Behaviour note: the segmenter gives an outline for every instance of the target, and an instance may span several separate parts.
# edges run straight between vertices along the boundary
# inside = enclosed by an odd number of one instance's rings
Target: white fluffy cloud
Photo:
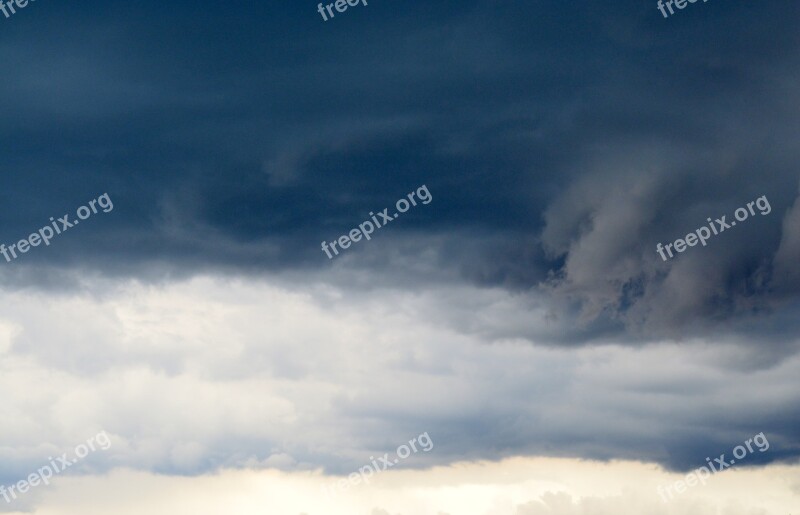
[[[613,345],[571,349],[540,347],[519,339],[493,339],[473,327],[488,327],[490,318],[512,328],[544,316],[523,299],[501,291],[440,287],[420,293],[388,289],[356,292],[311,280],[290,289],[277,281],[205,277],[161,286],[103,282],[88,284],[82,293],[47,295],[28,290],[5,293],[7,301],[0,311],[0,395],[2,484],[12,484],[46,462],[47,457],[67,450],[103,429],[112,437],[113,447],[70,469],[69,475],[125,468],[150,473],[198,475],[226,468],[348,473],[426,431],[436,445],[431,452],[413,454],[401,467],[410,470],[465,461],[523,456],[557,456],[596,459],[634,459],[690,467],[702,465],[706,452],[722,453],[761,430],[770,438],[774,457],[798,445],[784,424],[787,405],[797,404],[796,380],[800,359],[790,358],[778,363],[761,363],[758,349],[719,342],[664,343],[639,349]],[[459,323],[471,317],[474,325]]]

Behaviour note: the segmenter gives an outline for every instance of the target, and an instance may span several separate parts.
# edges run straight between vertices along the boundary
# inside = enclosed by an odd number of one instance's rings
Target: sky
[[[800,509],[800,181],[799,6],[780,1],[708,0],[661,12],[656,0],[593,4],[477,0],[403,3],[367,0],[324,17],[313,2],[60,2],[36,0],[0,18],[0,293],[0,487],[1,513],[51,515],[108,513],[286,515],[788,515]],[[731,464],[700,485],[675,487],[722,454]],[[43,484],[40,471],[66,452],[70,465]]]

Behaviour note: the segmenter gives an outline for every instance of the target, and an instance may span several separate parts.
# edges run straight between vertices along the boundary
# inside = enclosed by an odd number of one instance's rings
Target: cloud
[[[706,200],[685,198],[668,186],[669,178],[652,176],[623,176],[619,183],[600,174],[583,179],[574,185],[548,209],[542,243],[552,256],[562,258],[564,263],[545,284],[555,297],[580,305],[580,319],[584,324],[603,318],[624,323],[627,337],[651,339],[662,337],[681,338],[718,332],[737,333],[743,325],[771,318],[777,312],[796,309],[784,302],[797,296],[792,277],[794,270],[784,264],[793,253],[794,211],[782,201],[773,217],[758,214],[708,241],[708,246],[697,246],[664,262],[656,251],[656,243],[670,243],[723,214],[732,221],[734,211],[758,196],[740,197],[734,202],[709,204]],[[763,336],[793,341],[794,324],[787,324]],[[675,210],[676,195],[684,211]],[[775,293],[782,288],[782,298]]]
[[[56,288],[67,287],[59,276],[75,272],[156,281],[207,273],[272,273],[328,270],[318,242],[333,237],[421,184],[428,184],[437,201],[408,215],[366,250],[353,251],[349,264],[402,286],[419,258],[448,279],[535,295],[569,331],[518,335],[563,344],[594,342],[609,337],[641,343],[663,338],[703,336],[721,328],[746,338],[750,327],[769,328],[798,294],[791,267],[795,215],[781,222],[797,196],[797,146],[782,134],[797,134],[796,95],[797,43],[789,21],[794,7],[762,5],[709,6],[666,24],[656,9],[602,5],[575,12],[556,2],[502,6],[477,0],[450,5],[379,6],[327,23],[301,5],[230,7],[223,18],[179,1],[169,10],[154,3],[140,10],[89,3],[77,9],[54,5],[9,23],[0,63],[11,78],[0,87],[2,120],[0,129],[16,146],[0,162],[12,178],[0,205],[0,235],[11,243],[106,190],[117,206],[112,216],[97,219],[1,270],[4,284]],[[704,221],[766,193],[776,212],[665,265],[656,261],[655,243],[681,237]],[[767,330],[765,337],[785,344],[795,326]],[[671,44],[678,23],[682,23],[681,47]],[[179,21],[194,30],[174,31]],[[34,38],[37,29],[53,37]]]
[[[657,486],[681,479],[677,474],[668,474],[649,464],[626,462],[603,464],[578,460],[516,459],[497,463],[464,463],[422,471],[391,471],[375,476],[373,483],[327,498],[319,488],[333,479],[314,472],[282,472],[275,470],[222,470],[215,474],[192,477],[165,476],[121,469],[104,476],[62,477],[41,491],[41,504],[29,511],[35,515],[68,514],[99,515],[111,511],[124,515],[146,512],[155,515],[168,515],[184,509],[202,515],[219,513],[234,507],[240,515],[254,515],[265,512],[304,515],[443,515],[452,514],[475,515],[633,515],[644,513],[663,515],[698,515],[718,511],[735,515],[762,515],[789,512],[797,503],[798,470],[796,466],[775,466],[720,475],[703,487],[694,487],[667,504],[656,493]],[[19,509],[18,504],[8,505],[2,502],[0,510]]]
[[[5,292],[8,301],[0,311],[6,341],[0,364],[0,390],[10,392],[2,409],[7,422],[0,431],[4,481],[11,482],[40,466],[47,456],[66,451],[101,430],[107,431],[115,445],[86,464],[98,471],[120,466],[173,474],[200,474],[226,467],[275,467],[286,471],[319,469],[346,474],[425,431],[435,443],[435,451],[416,454],[403,462],[403,468],[414,469],[466,460],[497,460],[513,456],[557,456],[604,460],[619,458],[654,461],[675,469],[691,469],[763,430],[772,445],[770,452],[754,454],[745,466],[797,457],[796,416],[784,408],[798,402],[794,382],[800,363],[798,356],[765,362],[760,350],[734,341],[663,343],[637,349],[614,345],[574,349],[546,348],[521,340],[476,333],[459,322],[473,316],[477,328],[486,328],[490,319],[502,326],[523,327],[530,315],[522,297],[498,290],[440,288],[416,294],[388,287],[371,291],[334,286],[313,276],[288,288],[279,281],[207,277],[156,286],[140,283],[86,282],[83,292],[43,297],[37,292]]]
[[[43,4],[5,23],[0,48],[0,135],[13,149],[0,155],[5,182],[0,195],[0,243],[11,244],[107,191],[116,208],[0,267],[0,394],[0,481],[8,485],[102,429],[112,436],[113,448],[74,466],[55,498],[37,491],[21,507],[78,513],[118,511],[129,479],[159,495],[130,504],[135,513],[184,510],[219,512],[241,504],[255,475],[270,475],[262,494],[273,513],[315,513],[319,475],[346,474],[425,431],[437,447],[404,460],[393,495],[364,493],[340,512],[499,514],[665,513],[782,511],[795,499],[783,492],[777,509],[733,480],[719,499],[697,494],[664,509],[647,493],[604,483],[608,491],[564,487],[565,480],[501,489],[513,457],[566,458],[570,475],[584,460],[609,466],[589,479],[616,477],[620,460],[689,471],[761,431],[770,437],[770,451],[752,455],[731,477],[764,478],[799,455],[797,403],[800,222],[797,164],[798,5],[710,3],[666,24],[653,5],[598,4],[577,10],[564,2],[505,3],[477,0],[400,5],[378,2],[327,23],[310,6],[232,1],[210,10],[182,0],[109,5],[90,0],[79,5]],[[436,200],[407,214],[369,242],[329,261],[319,247],[424,183]],[[763,195],[773,208],[665,263],[654,249]],[[240,497],[208,497],[225,475]],[[492,479],[449,481],[467,468]],[[408,497],[401,483],[424,476]],[[431,487],[440,467],[449,471]]]
[[[800,195],[786,214],[783,223],[783,228],[781,240],[773,262],[774,270],[771,286],[777,290],[792,296],[800,287],[800,273],[797,266],[797,258],[800,254]]]

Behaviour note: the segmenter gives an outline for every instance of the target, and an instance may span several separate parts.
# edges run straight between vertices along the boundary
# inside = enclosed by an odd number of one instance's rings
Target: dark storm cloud
[[[406,269],[391,270],[374,255],[419,251],[403,235],[429,241],[437,266],[472,282],[551,296],[553,315],[575,329],[545,339],[579,341],[615,334],[630,339],[686,335],[715,329],[720,321],[739,334],[761,323],[768,335],[787,336],[795,325],[775,326],[800,288],[795,266],[798,249],[798,147],[791,135],[797,134],[798,7],[777,2],[708,2],[664,20],[652,2],[628,2],[581,7],[555,2],[502,3],[479,1],[399,5],[377,0],[324,22],[311,2],[265,5],[234,1],[202,7],[193,3],[37,4],[2,23],[0,62],[5,79],[0,87],[0,130],[7,149],[0,157],[6,187],[0,193],[2,242],[12,243],[106,191],[115,202],[115,212],[95,219],[46,248],[37,248],[3,269],[5,282],[39,281],[38,270],[81,266],[130,275],[188,274],[207,268],[251,271],[330,266],[319,246],[424,183],[436,199],[429,207],[413,211],[352,258],[352,263],[406,281]],[[709,217],[723,214],[766,194],[774,212],[665,264],[658,259],[654,244],[682,237]]]

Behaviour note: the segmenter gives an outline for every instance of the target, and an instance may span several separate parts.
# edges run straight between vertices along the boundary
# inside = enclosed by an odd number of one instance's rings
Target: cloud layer
[[[636,350],[621,346],[574,349],[543,348],[510,338],[487,339],[458,323],[474,312],[493,320],[493,312],[506,311],[505,326],[524,325],[529,314],[504,290],[431,290],[413,295],[401,290],[383,288],[367,293],[311,280],[302,287],[208,277],[156,287],[143,284],[85,283],[85,292],[45,298],[39,293],[10,293],[0,316],[5,337],[2,355],[3,428],[2,477],[7,483],[38,467],[46,455],[59,455],[102,429],[112,435],[113,450],[92,456],[91,467],[121,466],[169,473],[198,474],[224,467],[266,466],[289,470],[352,471],[426,431],[436,444],[435,452],[416,454],[403,465],[411,469],[466,460],[494,460],[515,456],[547,456],[654,461],[671,468],[688,469],[703,465],[706,456],[719,456],[760,431],[768,435],[771,451],[753,455],[744,466],[797,457],[800,446],[796,435],[798,396],[793,386],[800,366],[797,356],[773,362],[761,350],[736,342],[661,343]],[[451,303],[454,298],[471,298],[469,306]]]
[[[0,128],[15,150],[0,159],[9,181],[0,204],[2,240],[11,243],[105,191],[118,205],[112,217],[98,218],[48,249],[36,249],[1,272],[7,284],[53,283],[25,267],[87,268],[138,279],[233,269],[239,271],[324,270],[330,265],[318,247],[421,184],[428,184],[436,199],[431,208],[407,214],[367,250],[352,251],[355,266],[406,284],[410,271],[385,257],[417,262],[422,241],[433,270],[463,282],[549,295],[550,310],[574,330],[534,336],[554,342],[592,342],[608,335],[638,341],[699,336],[725,331],[751,338],[753,330],[785,347],[797,327],[774,322],[793,318],[783,311],[796,298],[798,160],[797,143],[784,135],[797,133],[797,36],[791,21],[798,8],[775,2],[705,5],[680,18],[663,20],[657,10],[633,5],[596,6],[578,10],[552,1],[501,6],[487,0],[402,7],[379,3],[324,23],[312,6],[257,6],[233,0],[220,9],[200,10],[181,0],[167,7],[149,1],[136,8],[90,2],[77,7],[53,5],[25,11],[3,30],[0,63],[10,77],[0,89]],[[671,241],[763,194],[775,211],[665,265],[655,252],[655,243]]]

